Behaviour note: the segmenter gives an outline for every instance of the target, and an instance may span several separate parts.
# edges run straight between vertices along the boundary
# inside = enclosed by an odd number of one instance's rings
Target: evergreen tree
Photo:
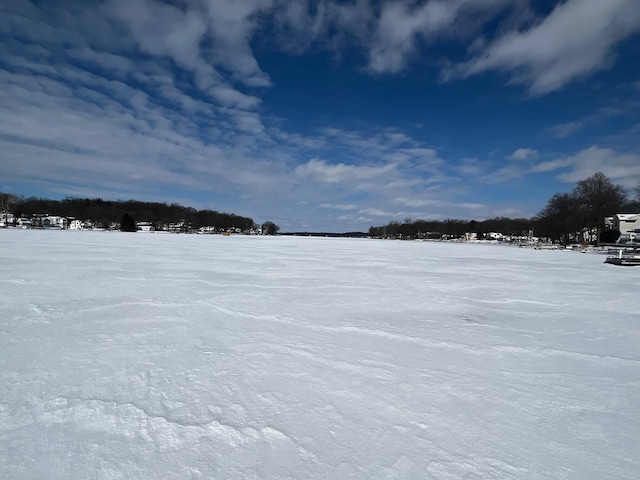
[[[120,230],[126,232],[136,232],[137,228],[136,223],[132,215],[128,213],[124,213],[122,217],[120,223]]]

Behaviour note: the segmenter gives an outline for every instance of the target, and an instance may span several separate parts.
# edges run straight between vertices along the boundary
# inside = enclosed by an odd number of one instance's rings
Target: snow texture
[[[640,269],[607,266],[599,255],[557,251],[537,251],[508,246],[314,238],[215,236],[0,230],[0,469],[2,479],[463,479],[632,479],[640,476]]]

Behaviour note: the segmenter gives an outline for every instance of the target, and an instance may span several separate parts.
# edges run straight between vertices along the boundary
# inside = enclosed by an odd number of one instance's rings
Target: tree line
[[[170,204],[154,202],[145,202],[132,200],[122,201],[111,201],[98,198],[91,199],[67,198],[60,200],[54,200],[36,197],[27,198],[9,194],[0,194],[7,209],[11,211],[16,218],[31,218],[38,215],[53,215],[82,220],[91,220],[95,226],[108,228],[114,223],[119,224],[123,218],[127,219],[129,230],[131,220],[150,222],[157,227],[181,223],[187,228],[196,229],[206,226],[212,226],[222,230],[238,228],[245,232],[258,227],[251,218],[229,213],[223,213],[213,210],[198,210],[175,203]],[[269,231],[274,232],[276,225],[266,221]]]
[[[491,231],[512,236],[526,236],[533,231],[535,236],[547,238],[554,242],[566,244],[584,240],[584,232],[593,232],[594,242],[616,242],[620,232],[606,231],[605,226],[605,218],[620,213],[640,213],[640,182],[635,189],[635,200],[630,199],[622,185],[613,184],[608,177],[601,172],[597,173],[579,182],[570,193],[557,193],[550,198],[545,207],[532,218],[512,218],[500,217],[482,221],[449,219],[442,221],[412,220],[406,219],[403,224],[394,220],[383,226],[370,227],[369,236],[379,238],[428,239],[459,238],[468,233],[476,234],[479,239],[485,238]]]
[[[517,218],[497,217],[483,221],[454,219],[438,220],[416,220],[406,219],[403,223],[396,221],[390,221],[387,225],[369,228],[369,236],[377,238],[428,239],[457,238],[464,237],[466,233],[473,233],[480,239],[493,232],[498,232],[508,235],[520,236],[528,234],[532,227],[531,219]]]

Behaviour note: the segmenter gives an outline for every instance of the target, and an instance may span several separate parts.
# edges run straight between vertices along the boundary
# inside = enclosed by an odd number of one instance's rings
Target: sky
[[[640,0],[439,0],[417,1],[354,0],[174,0],[29,1],[3,0],[0,6],[0,191],[51,198],[80,197],[158,201],[233,213],[279,224],[282,231],[350,231],[407,219],[484,219],[498,216],[529,217],[539,212],[554,193],[570,191],[578,181],[600,170],[631,193],[640,180]]]

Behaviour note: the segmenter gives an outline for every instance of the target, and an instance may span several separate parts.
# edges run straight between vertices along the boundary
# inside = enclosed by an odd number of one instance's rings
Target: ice
[[[640,476],[640,302],[640,270],[605,265],[601,255],[556,251],[535,251],[511,246],[317,238],[218,236],[0,230],[0,477],[4,479],[345,479],[632,479]]]

